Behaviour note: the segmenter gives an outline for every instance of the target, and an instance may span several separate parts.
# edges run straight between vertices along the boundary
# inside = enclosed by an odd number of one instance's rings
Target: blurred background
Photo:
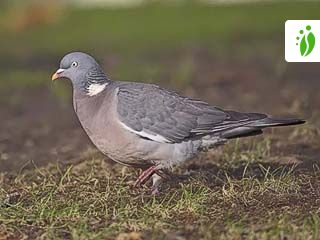
[[[70,162],[79,161],[92,153],[93,147],[81,129],[73,112],[70,85],[66,80],[51,84],[51,75],[58,68],[60,59],[67,53],[73,51],[83,51],[91,54],[98,60],[112,79],[156,83],[164,87],[170,88],[190,97],[200,98],[220,107],[245,111],[260,111],[279,116],[297,116],[308,119],[309,123],[305,128],[284,135],[284,140],[300,141],[299,147],[295,147],[292,151],[314,159],[319,156],[319,145],[320,69],[318,63],[286,63],[284,59],[284,24],[287,19],[315,19],[319,17],[320,1],[258,1],[216,0],[182,1],[106,0],[76,0],[54,1],[0,0],[0,9],[0,164],[0,171],[19,171],[25,168],[44,165],[50,162]]]

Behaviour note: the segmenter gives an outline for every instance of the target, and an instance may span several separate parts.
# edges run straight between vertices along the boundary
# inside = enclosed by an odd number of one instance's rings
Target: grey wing
[[[211,106],[205,102],[180,96],[177,93],[163,89],[155,85],[147,84],[129,83],[118,86],[118,101],[117,109],[120,121],[124,127],[140,136],[154,141],[172,143],[178,143],[194,137],[210,134],[218,133],[224,130],[240,126],[249,122],[250,117],[245,114],[229,111],[224,111],[221,109]]]

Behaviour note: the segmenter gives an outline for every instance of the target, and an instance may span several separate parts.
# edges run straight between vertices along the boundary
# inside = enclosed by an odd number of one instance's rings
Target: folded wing
[[[118,98],[117,110],[121,124],[128,130],[144,138],[159,142],[168,143],[178,143],[190,139],[210,134],[218,134],[223,135],[223,133],[249,124],[267,118],[266,114],[252,113],[240,113],[233,111],[225,111],[219,108],[211,106],[205,102],[180,96],[177,93],[163,89],[155,85],[134,83],[127,83],[119,86],[117,94]]]

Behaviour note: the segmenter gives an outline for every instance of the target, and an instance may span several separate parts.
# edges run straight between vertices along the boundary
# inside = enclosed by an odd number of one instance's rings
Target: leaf
[[[305,55],[306,56],[310,54],[314,48],[315,44],[315,37],[313,33],[311,32],[310,32],[307,37],[307,39],[309,46],[308,50]]]
[[[304,35],[300,43],[300,50],[301,56],[304,56],[305,52],[306,54],[307,48],[307,44],[305,36]]]

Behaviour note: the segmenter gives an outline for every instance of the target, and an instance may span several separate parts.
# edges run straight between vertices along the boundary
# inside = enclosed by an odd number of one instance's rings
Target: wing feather
[[[118,99],[117,109],[120,122],[125,125],[127,129],[143,137],[146,137],[153,141],[175,143],[181,142],[191,138],[203,135],[218,133],[225,130],[245,125],[257,119],[261,119],[266,117],[266,115],[253,113],[253,114],[240,113],[232,111],[225,111],[219,108],[212,106],[205,102],[180,96],[177,93],[163,89],[158,86],[150,84],[132,83],[119,84],[117,95]]]

